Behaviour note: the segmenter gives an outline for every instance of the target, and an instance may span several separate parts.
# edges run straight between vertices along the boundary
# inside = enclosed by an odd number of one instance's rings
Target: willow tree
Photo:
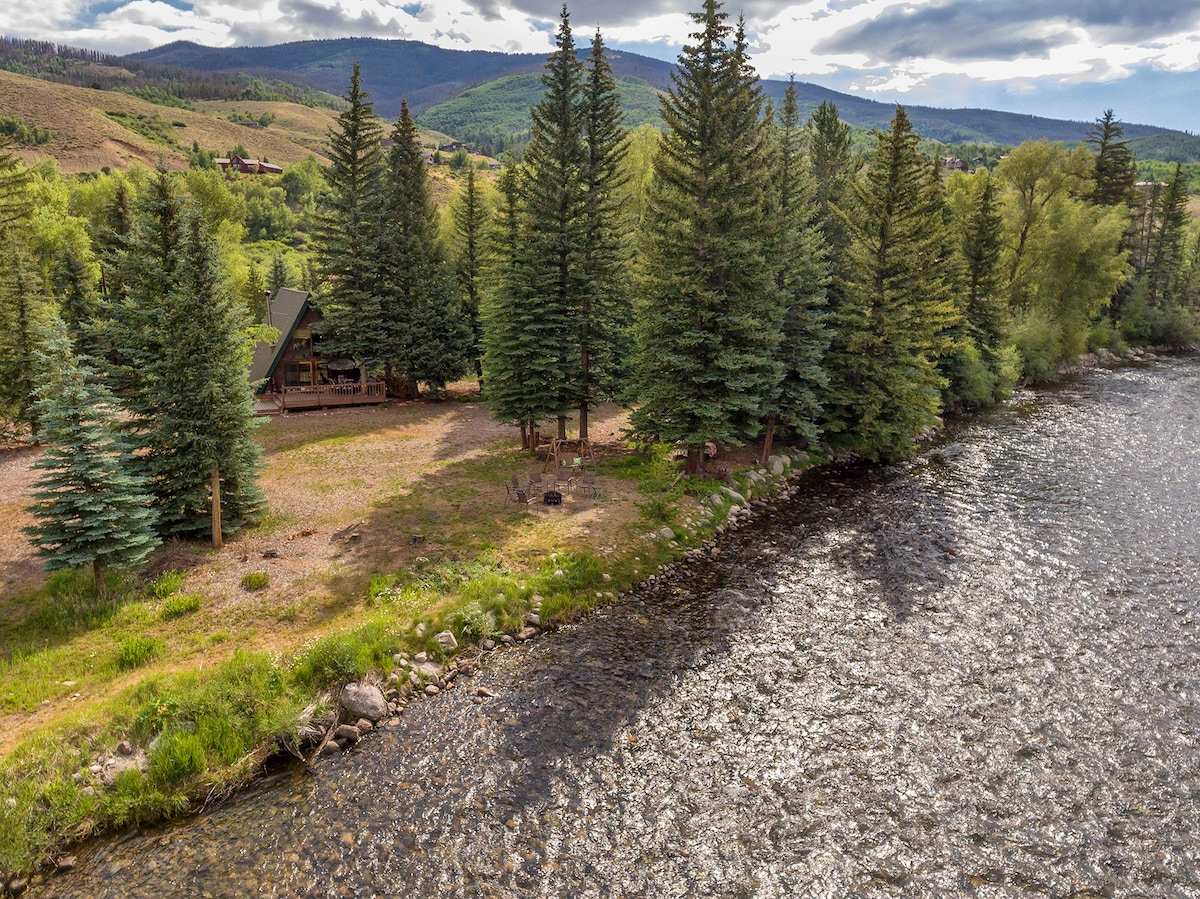
[[[738,444],[757,433],[782,374],[776,355],[783,307],[766,236],[769,140],[759,84],[747,57],[743,28],[731,29],[717,0],[707,0],[701,12],[691,14],[697,28],[681,56],[660,108],[667,128],[657,156],[641,262],[638,308],[637,394],[642,403],[633,415],[633,424],[642,434],[686,445],[688,473],[700,471],[705,443]]]
[[[946,228],[944,198],[937,180],[937,169],[917,151],[918,139],[903,108],[898,106],[890,131],[877,134],[877,148],[863,179],[854,185],[853,214],[841,214],[850,239],[843,268],[843,298],[833,317],[836,335],[831,352],[831,431],[834,444],[872,460],[902,457],[912,452],[914,438],[938,423],[945,380],[939,371],[939,360],[953,348],[948,334],[958,318],[952,290],[951,247]]]

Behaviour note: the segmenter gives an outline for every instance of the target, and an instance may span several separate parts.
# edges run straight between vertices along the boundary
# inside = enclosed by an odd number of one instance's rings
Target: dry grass
[[[535,460],[519,450],[514,429],[494,422],[480,402],[405,402],[388,406],[293,414],[266,420],[259,434],[266,454],[262,482],[270,510],[262,525],[235,536],[218,552],[201,543],[172,543],[156,552],[145,577],[172,569],[186,572],[180,593],[202,596],[201,608],[181,619],[169,618],[152,598],[119,610],[112,626],[64,635],[5,672],[6,679],[24,681],[21,696],[0,694],[0,755],[33,730],[113,693],[131,677],[86,660],[110,653],[114,630],[162,641],[164,652],[136,675],[218,663],[241,647],[286,655],[307,640],[362,618],[368,583],[374,575],[396,573],[424,560],[466,560],[486,551],[516,570],[536,567],[551,550],[586,549],[602,557],[627,544],[637,527],[636,493],[625,483],[600,477],[606,492],[598,499],[568,493],[561,508],[538,505],[519,509],[505,502],[504,480],[515,474],[524,478]],[[25,523],[35,450],[0,451],[0,493],[4,498],[0,552],[5,600],[0,600],[0,629],[27,634],[21,627],[30,610],[15,598],[36,589],[46,577],[19,527]],[[624,452],[617,438],[626,421],[623,411],[609,406],[594,414],[592,434],[601,456]],[[252,570],[269,572],[269,587],[252,592],[242,589],[241,578]],[[67,666],[80,669],[67,675],[56,669]]]
[[[187,168],[186,150],[196,141],[200,147],[221,152],[241,143],[254,155],[285,165],[301,161],[311,153],[323,159],[327,131],[337,114],[328,109],[320,110],[287,103],[248,103],[222,104],[230,110],[272,110],[278,118],[267,129],[250,129],[227,120],[219,108],[210,116],[199,103],[196,111],[160,106],[120,92],[79,88],[0,71],[0,115],[14,116],[52,132],[51,142],[34,148],[13,148],[13,152],[30,164],[52,156],[65,174],[99,170],[104,167],[123,169],[138,161],[152,168],[162,160],[171,168]],[[128,129],[104,114],[108,111],[142,114],[184,124],[171,129],[180,146],[173,148],[157,144]]]

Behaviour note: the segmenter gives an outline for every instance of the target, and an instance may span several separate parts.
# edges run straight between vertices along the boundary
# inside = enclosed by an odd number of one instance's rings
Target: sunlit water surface
[[[178,825],[102,844],[46,894],[62,896],[761,897],[928,896],[1200,896],[1200,608],[1196,583],[1200,545],[1195,478],[1200,469],[1200,360],[1096,374],[1048,394],[1025,394],[912,463],[880,471],[834,471],[801,486],[799,498],[736,535],[719,558],[530,645],[497,654],[473,681],[407,711],[400,726],[377,733],[345,756],[275,774],[236,801]],[[477,685],[496,691],[496,698],[474,698]]]

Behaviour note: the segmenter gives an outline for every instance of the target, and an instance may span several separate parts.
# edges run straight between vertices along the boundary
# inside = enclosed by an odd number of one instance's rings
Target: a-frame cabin
[[[353,405],[377,404],[386,401],[386,386],[381,380],[369,379],[363,382],[358,364],[348,359],[328,359],[322,354],[320,335],[314,332],[313,325],[321,320],[320,312],[311,304],[309,292],[281,287],[269,301],[264,323],[279,331],[278,341],[272,344],[258,343],[254,348],[250,369],[250,381],[256,385],[256,411],[260,414],[276,414],[280,412]]]

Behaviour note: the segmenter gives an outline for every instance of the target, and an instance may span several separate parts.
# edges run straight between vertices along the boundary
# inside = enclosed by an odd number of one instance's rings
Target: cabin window
[[[293,336],[291,344],[291,353],[294,358],[298,360],[305,360],[313,358],[313,347],[311,335],[308,331],[297,331]]]

